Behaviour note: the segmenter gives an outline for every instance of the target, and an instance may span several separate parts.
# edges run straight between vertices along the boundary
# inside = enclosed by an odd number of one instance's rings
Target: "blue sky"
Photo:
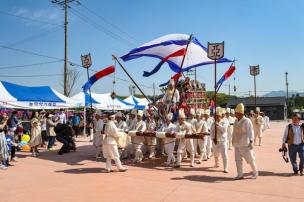
[[[93,58],[93,68],[98,70],[113,64],[111,54],[122,55],[139,45],[166,34],[175,33],[194,34],[205,46],[208,41],[213,42],[225,41],[225,57],[237,60],[236,84],[237,94],[243,96],[253,91],[253,79],[249,74],[249,65],[260,64],[261,72],[257,79],[257,91],[260,96],[268,91],[285,89],[285,72],[288,71],[289,77],[290,89],[304,91],[301,81],[304,74],[303,50],[304,44],[304,25],[303,19],[304,1],[298,0],[192,0],[185,1],[173,0],[155,0],[151,1],[141,0],[85,0],[81,0],[82,5],[71,4],[72,9],[69,10],[69,28],[68,37],[69,60],[81,64],[80,55],[90,52]],[[13,0],[11,1],[0,1],[0,23],[2,27],[1,32],[0,45],[33,52],[63,59],[63,27],[56,24],[63,25],[63,11],[46,0]],[[62,92],[61,82],[63,77],[54,74],[63,74],[63,62],[19,68],[3,68],[9,66],[49,62],[56,60],[23,53],[0,47],[0,79],[24,85],[50,85]],[[158,74],[147,78],[142,77],[142,71],[154,68],[158,62],[156,59],[144,58],[124,63],[128,70],[141,85],[145,93],[152,94],[152,85],[154,81],[157,85],[166,81],[173,74],[166,64]],[[213,87],[213,66],[209,65],[197,68],[199,81],[206,83],[209,90]],[[123,95],[128,95],[129,80],[117,65],[116,76],[123,79],[116,81],[115,91]],[[112,78],[106,78],[97,82],[91,89],[95,92],[104,93],[113,91]],[[86,71],[73,66],[81,73],[75,92],[79,92],[86,79]],[[229,64],[219,65],[219,77],[225,72]],[[54,76],[42,77],[7,77],[9,76],[46,75],[50,74]],[[224,85],[220,91],[228,93],[228,87]],[[24,18],[12,16],[8,14],[18,15]],[[94,15],[91,11],[97,13],[100,17]],[[233,77],[230,81],[233,87]],[[44,24],[39,21],[49,22]],[[24,20],[29,18],[34,20]]]

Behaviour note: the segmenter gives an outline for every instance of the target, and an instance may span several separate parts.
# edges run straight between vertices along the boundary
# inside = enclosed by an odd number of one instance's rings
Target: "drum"
[[[125,148],[128,146],[128,135],[126,133],[122,132],[120,132],[119,138],[117,140],[117,144],[118,148],[124,149]]]

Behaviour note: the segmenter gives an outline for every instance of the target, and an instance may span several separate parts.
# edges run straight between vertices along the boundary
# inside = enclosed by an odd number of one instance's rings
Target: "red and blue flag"
[[[103,77],[104,77],[114,72],[115,72],[115,68],[114,66],[110,66],[98,72],[89,78],[89,80],[82,86],[83,90],[84,91],[85,91],[89,90],[94,83]]]
[[[216,85],[216,88],[218,92],[220,88],[224,81],[225,81],[230,78],[230,76],[234,73],[236,68],[234,64],[231,64],[231,66],[229,68],[219,80]]]

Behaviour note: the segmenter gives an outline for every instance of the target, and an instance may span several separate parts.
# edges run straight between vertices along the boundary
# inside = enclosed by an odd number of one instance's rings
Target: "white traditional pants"
[[[138,161],[142,161],[143,157],[142,146],[143,148],[144,137],[136,136],[135,138],[134,136],[133,142],[133,146],[135,155],[135,159],[133,160]]]
[[[182,154],[186,151],[188,151],[190,154],[191,164],[194,164],[194,152],[193,139],[180,139],[178,148],[177,153],[177,165],[180,165],[181,163],[182,158]]]
[[[261,145],[262,144],[262,140],[263,134],[262,128],[258,128],[254,130],[255,134],[254,141],[256,146],[257,144],[257,140],[258,141],[260,142],[258,144]]]
[[[151,155],[148,157],[154,157],[155,155],[155,150],[157,142],[157,139],[154,137],[146,137],[146,141],[148,146],[149,151],[149,155]]]
[[[228,149],[232,149],[232,139],[233,129],[233,125],[229,125],[228,129],[227,133],[228,131],[228,143],[227,141],[228,145]]]
[[[196,156],[198,154],[197,150],[198,146],[198,139],[193,139],[194,153]]]
[[[207,155],[207,138],[206,136],[202,139],[198,139],[198,143],[200,151],[200,161],[207,160],[208,156]]]
[[[165,164],[170,165],[172,161],[173,164],[175,161],[174,153],[175,143],[175,139],[171,138],[169,138],[165,140],[165,152],[166,152],[168,156],[167,159],[167,163]]]
[[[236,163],[237,171],[239,177],[243,176],[243,157],[250,166],[253,172],[256,173],[257,171],[257,167],[255,161],[255,157],[252,149],[251,149],[247,146],[237,146],[239,147],[235,147],[235,159]]]
[[[106,157],[106,168],[107,170],[111,170],[111,162],[112,158],[114,160],[116,165],[118,169],[122,169],[123,167],[121,163],[119,154],[117,145],[115,144],[104,144],[103,147],[103,154],[105,159]]]
[[[217,144],[214,144],[214,152],[215,164],[216,168],[219,164],[219,156],[221,155],[223,162],[224,170],[228,171],[228,153],[227,142],[225,141],[223,142],[217,142]]]
[[[213,142],[210,136],[206,136],[207,140],[206,139],[207,143],[207,148],[206,146],[207,152],[207,156],[209,159],[212,155],[212,150]]]

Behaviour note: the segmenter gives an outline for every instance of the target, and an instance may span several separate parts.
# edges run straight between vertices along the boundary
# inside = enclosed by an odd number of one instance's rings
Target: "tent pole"
[[[84,106],[84,116],[83,117],[84,121],[83,119],[84,124],[83,135],[85,138],[86,134],[86,106]]]

